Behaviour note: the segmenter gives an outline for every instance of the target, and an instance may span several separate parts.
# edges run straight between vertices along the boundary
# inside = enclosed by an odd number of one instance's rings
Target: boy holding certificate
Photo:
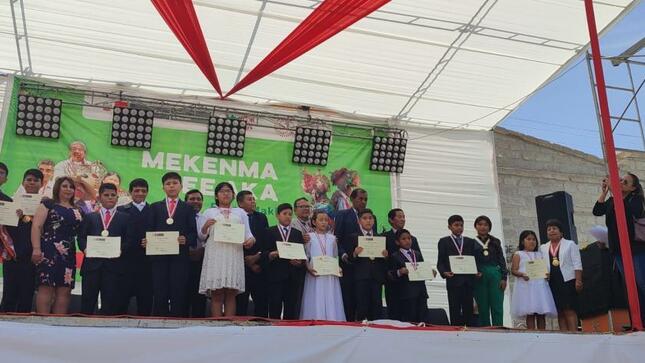
[[[3,260],[3,287],[2,302],[0,306],[0,312],[12,312],[27,313],[31,312],[35,283],[35,267],[31,261],[32,247],[30,239],[33,215],[23,215],[22,211],[18,210],[19,221],[17,227],[0,226],[0,229],[4,228],[0,233],[0,238],[6,241],[0,241],[0,251],[2,251],[3,242],[7,242],[7,236],[13,243],[13,254],[6,252],[2,254]],[[41,187],[44,174],[37,169],[29,169],[24,174],[22,185],[25,193],[36,195]]]
[[[399,249],[392,254],[389,260],[390,270],[387,277],[392,281],[393,295],[397,301],[396,304],[399,308],[401,321],[412,322],[425,322],[427,314],[427,302],[428,296],[425,281],[422,280],[414,281],[409,280],[409,267],[416,268],[420,262],[424,262],[421,252],[412,248],[412,235],[407,229],[399,229],[395,234],[395,240]]]
[[[473,239],[463,236],[464,222],[463,218],[459,215],[451,215],[448,220],[448,227],[451,232],[451,235],[441,238],[438,243],[438,252],[437,269],[446,281],[449,305],[451,325],[456,326],[470,325],[473,317],[473,296],[474,284],[476,275],[480,275],[476,261],[473,256],[476,256],[477,243]]]
[[[187,310],[187,298],[186,289],[190,267],[189,246],[196,246],[197,236],[195,210],[179,198],[182,187],[181,176],[174,172],[168,172],[162,176],[163,190],[166,196],[163,200],[151,204],[149,218],[147,225],[147,232],[155,232],[160,241],[167,242],[168,235],[162,236],[162,234],[178,234],[175,254],[168,254],[150,255],[150,245],[158,241],[148,241],[146,237],[142,242],[150,257],[152,268],[153,290],[154,299],[153,308],[153,315],[162,316],[185,317]],[[165,242],[162,247],[168,247]]]
[[[382,300],[381,295],[387,269],[385,259],[389,256],[385,244],[385,237],[374,236],[373,229],[375,219],[373,213],[370,209],[362,209],[358,214],[359,233],[351,234],[341,250],[349,254],[349,262],[352,266],[353,270],[354,288],[352,292],[356,303],[356,321],[380,319],[382,314]]]
[[[116,209],[116,204],[118,199],[117,188],[114,184],[104,183],[99,187],[98,200],[102,206],[100,210],[86,215],[78,237],[79,248],[85,255],[81,268],[82,284],[81,313],[91,315],[95,313],[99,292],[101,296],[101,310],[104,315],[124,314],[123,307],[124,294],[121,288],[125,277],[125,265],[120,253],[128,248],[128,237],[129,215]]]
[[[278,243],[287,242],[292,245],[297,244],[302,253],[302,258],[306,257],[304,253],[304,241],[302,233],[291,226],[293,210],[290,204],[284,203],[277,206],[276,215],[278,225],[270,227],[262,237],[261,244],[262,252],[261,265],[263,265],[268,286],[268,298],[269,318],[280,319],[284,305],[283,318],[289,320],[298,319],[300,313],[297,309],[301,295],[301,286],[304,280],[305,266],[305,259],[291,259],[281,255]],[[285,248],[282,253],[287,253]]]

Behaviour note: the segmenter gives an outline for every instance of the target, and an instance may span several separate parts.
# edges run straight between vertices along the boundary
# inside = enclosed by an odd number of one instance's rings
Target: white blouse
[[[573,241],[562,238],[560,244],[558,255],[558,258],[560,262],[560,269],[565,282],[575,279],[575,270],[583,270],[582,266],[579,246]],[[551,241],[540,246],[540,250],[544,257],[549,272],[550,272],[551,266],[549,251],[550,249]]]
[[[205,241],[207,240],[209,234],[203,234],[202,229],[205,223],[210,219],[214,219],[217,221],[227,220],[225,211],[231,211],[228,217],[232,222],[243,223],[245,227],[245,240],[247,240],[254,237],[250,229],[248,216],[244,210],[240,208],[229,208],[231,209],[215,207],[216,208],[209,208],[202,214],[197,223],[198,234],[199,238]]]

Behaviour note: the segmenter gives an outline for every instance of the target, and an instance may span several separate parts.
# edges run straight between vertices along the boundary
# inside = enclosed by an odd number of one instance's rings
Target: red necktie
[[[106,226],[109,225],[109,224],[111,220],[111,214],[109,210],[106,210],[105,217],[105,224]]]
[[[176,200],[171,199],[169,202],[169,211],[168,211],[171,216],[173,217],[176,206]]]

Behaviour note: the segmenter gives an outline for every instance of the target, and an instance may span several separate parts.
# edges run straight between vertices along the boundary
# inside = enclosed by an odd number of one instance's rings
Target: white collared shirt
[[[140,203],[135,203],[137,202],[132,201],[132,204],[140,211],[142,211],[144,207],[145,209],[146,203],[145,199],[144,201]]]

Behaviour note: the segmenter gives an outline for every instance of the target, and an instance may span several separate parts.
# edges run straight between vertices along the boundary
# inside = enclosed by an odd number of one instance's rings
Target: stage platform
[[[310,321],[282,321],[235,319],[188,319],[69,317],[22,315],[0,315],[0,350],[3,362],[200,362],[308,362],[426,362],[459,363],[463,362],[492,363],[508,362],[627,363],[643,362],[645,355],[645,332],[621,334],[565,334],[557,332],[532,332],[508,329],[469,329],[440,326],[418,327],[394,321],[381,321],[363,324]]]

